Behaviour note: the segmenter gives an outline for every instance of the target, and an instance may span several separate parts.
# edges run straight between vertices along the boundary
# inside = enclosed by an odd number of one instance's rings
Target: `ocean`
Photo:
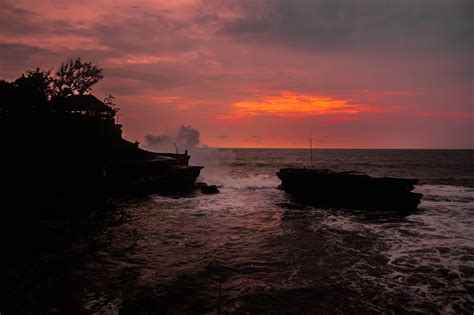
[[[403,314],[472,314],[474,308],[474,150],[365,150],[313,149],[313,167],[366,172],[370,175],[419,178],[420,182],[415,190],[424,194],[419,210],[409,216],[338,209],[326,209],[298,204],[278,188],[279,181],[275,174],[282,167],[303,166],[310,167],[310,150],[282,149],[210,149],[195,151],[190,163],[206,165],[199,180],[219,186],[220,194],[153,195],[139,198],[111,200],[86,217],[64,223],[44,222],[42,229],[52,235],[23,266],[16,264],[9,278],[11,296],[19,296],[24,310],[64,310],[68,313],[129,314],[153,313],[184,314],[346,314],[370,313]]]

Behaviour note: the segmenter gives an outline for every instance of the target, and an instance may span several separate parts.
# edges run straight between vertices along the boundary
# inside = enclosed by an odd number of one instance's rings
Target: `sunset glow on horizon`
[[[352,115],[367,112],[376,112],[375,108],[369,106],[363,105],[350,104],[349,100],[336,99],[325,96],[318,96],[306,94],[297,94],[288,92],[282,92],[278,95],[273,95],[254,100],[240,101],[233,104],[232,109],[232,113],[228,116],[223,116],[219,118],[225,120],[242,119],[248,117],[263,115],[275,116],[293,118],[299,118],[317,116],[329,116]]]
[[[274,0],[231,0],[227,1],[205,0],[161,1],[140,0],[61,2],[53,0],[0,0],[0,73],[2,79],[13,80],[30,68],[52,69],[68,58],[80,57],[94,62],[104,69],[105,78],[93,91],[101,99],[111,92],[121,110],[119,119],[128,140],[143,142],[146,135],[158,135],[183,125],[190,125],[200,131],[200,146],[223,147],[306,147],[309,130],[313,132],[316,147],[377,148],[474,148],[473,106],[472,2],[468,0],[445,1],[439,0],[406,2],[402,1]]]

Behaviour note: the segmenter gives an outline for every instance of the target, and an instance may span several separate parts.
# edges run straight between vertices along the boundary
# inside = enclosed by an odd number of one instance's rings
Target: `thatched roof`
[[[68,97],[63,100],[63,105],[65,110],[68,111],[84,112],[93,113],[109,113],[113,112],[113,109],[106,105],[96,97],[92,95],[74,95]]]

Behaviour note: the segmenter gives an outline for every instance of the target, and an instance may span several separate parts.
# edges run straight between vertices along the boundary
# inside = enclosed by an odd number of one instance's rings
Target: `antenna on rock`
[[[312,168],[313,165],[313,158],[312,143],[312,132],[310,135],[310,164]]]
[[[176,154],[179,154],[179,149],[176,143],[174,141],[174,145],[176,150]]]

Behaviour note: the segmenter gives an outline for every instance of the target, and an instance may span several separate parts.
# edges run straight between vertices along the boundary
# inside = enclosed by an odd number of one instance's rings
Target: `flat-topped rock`
[[[416,210],[422,197],[422,194],[412,192],[414,186],[418,183],[418,179],[414,179],[383,177],[377,178],[358,172],[338,172],[325,169],[287,168],[283,168],[276,174],[282,182],[281,187],[286,192],[299,200],[304,202],[322,206],[352,209],[363,209],[379,211],[393,211],[408,212]]]

